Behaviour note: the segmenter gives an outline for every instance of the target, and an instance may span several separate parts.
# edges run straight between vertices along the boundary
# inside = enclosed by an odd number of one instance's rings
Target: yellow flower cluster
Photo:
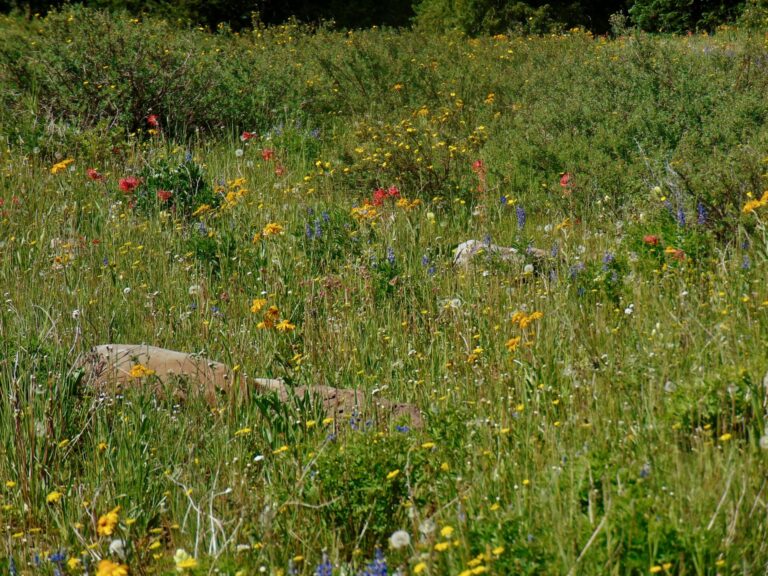
[[[68,166],[74,162],[74,159],[68,158],[57,163],[52,166],[49,172],[54,175],[67,169]]]
[[[237,179],[227,181],[226,186],[217,187],[216,192],[224,196],[224,208],[231,208],[238,204],[239,201],[248,194],[249,190],[245,186],[247,182],[245,178],[237,178]]]
[[[351,215],[355,220],[360,221],[369,221],[373,220],[379,216],[379,212],[371,203],[365,202],[362,206],[356,207],[351,208]]]
[[[271,305],[267,310],[263,317],[262,321],[257,324],[257,328],[262,329],[275,329],[280,332],[292,332],[296,326],[286,319],[281,319],[279,310],[277,306]],[[251,313],[258,314],[267,303],[266,299],[260,298],[253,300],[251,307]]]
[[[529,315],[522,311],[518,311],[513,315],[511,320],[513,324],[517,324],[521,329],[525,329],[535,321],[540,319],[543,317],[543,313],[539,311],[536,311]]]
[[[133,378],[141,378],[151,376],[155,374],[155,370],[151,369],[140,363],[136,363],[130,370],[129,375]]]
[[[120,506],[117,506],[109,512],[103,515],[98,519],[97,526],[97,533],[101,536],[111,536],[114,532],[115,528],[119,521],[119,514]]]
[[[768,191],[767,189],[759,200],[753,199],[747,202],[742,209],[742,213],[748,214],[753,212],[757,209],[762,207],[768,204]]]

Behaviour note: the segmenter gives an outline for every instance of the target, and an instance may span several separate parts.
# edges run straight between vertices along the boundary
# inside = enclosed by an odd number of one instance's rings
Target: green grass
[[[645,574],[736,574],[761,572],[768,561],[765,484],[768,306],[766,208],[741,209],[768,188],[767,47],[764,34],[723,28],[714,36],[594,38],[580,31],[550,37],[469,38],[380,30],[341,34],[290,26],[234,35],[173,31],[156,21],[134,23],[74,9],[29,23],[4,19],[0,55],[0,133],[4,134],[0,186],[0,516],[4,532],[0,553],[22,573],[53,573],[52,552],[90,561],[92,574],[114,539],[125,539],[131,574],[173,573],[177,548],[198,559],[189,572],[313,574],[325,551],[337,574],[361,571],[381,548],[390,569],[412,574]],[[224,396],[215,408],[194,397],[181,405],[137,389],[105,398],[86,388],[76,360],[92,346],[109,342],[144,343],[206,355],[257,376],[356,389],[422,408],[426,429],[399,431],[395,422],[329,422],[302,398],[286,408],[267,396],[241,405]],[[452,266],[452,249],[462,241],[487,238],[500,245],[542,248],[552,255],[533,269],[482,257],[465,270]],[[265,311],[250,312],[256,298],[265,298],[296,330],[259,329]],[[97,520],[119,505],[114,534],[98,535]],[[377,188],[399,187],[400,198],[365,207]],[[410,546],[391,550],[387,538],[401,528],[410,534]],[[131,195],[119,190],[119,180],[133,174],[144,181]],[[166,49],[168,62],[186,62],[174,75],[152,60]],[[106,49],[139,41],[148,48],[131,56]],[[83,88],[84,79],[118,93],[108,98]],[[151,135],[145,117],[160,114],[160,129]],[[175,211],[156,196],[171,187]],[[521,328],[519,312],[543,314]],[[281,234],[263,234],[270,222],[283,227]],[[68,157],[74,161],[54,174],[51,167]],[[185,174],[203,172],[199,188]],[[105,50],[87,52],[94,37]]]

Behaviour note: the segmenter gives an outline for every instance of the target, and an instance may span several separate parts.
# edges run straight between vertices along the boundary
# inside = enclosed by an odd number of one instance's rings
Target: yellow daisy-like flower
[[[427,566],[428,565],[424,562],[420,562],[414,566],[413,570],[413,574],[420,574],[426,570]]]
[[[261,298],[257,298],[252,301],[252,304],[250,309],[252,313],[257,313],[266,305],[267,301],[266,299]]]
[[[265,237],[273,236],[282,234],[284,230],[283,226],[277,223],[269,223],[263,228],[262,235]]]
[[[196,559],[188,554],[184,549],[178,549],[174,555],[174,561],[176,570],[180,573],[186,570],[195,568],[199,565]]]
[[[128,576],[128,567],[123,564],[119,564],[107,559],[104,559],[99,562],[96,572],[97,576]]]
[[[62,498],[63,497],[63,493],[54,490],[47,495],[46,500],[47,503],[50,504],[58,503]]]
[[[68,166],[74,162],[75,159],[69,158],[64,160],[53,165],[50,170],[50,174],[56,174],[67,169]]]
[[[289,332],[295,330],[295,325],[290,323],[287,319],[282,319],[275,327],[275,329],[281,332]]]
[[[386,477],[387,480],[391,480],[395,478],[400,474],[400,472],[399,468],[388,473]]]
[[[513,352],[517,349],[521,342],[521,337],[517,336],[517,337],[510,338],[505,344],[505,346],[509,352]]]
[[[119,514],[120,506],[117,506],[109,512],[103,515],[98,519],[97,526],[97,533],[101,536],[111,536],[114,532],[115,528],[119,521]]]
[[[154,370],[147,367],[140,363],[138,363],[131,368],[129,375],[133,378],[141,378],[151,376],[155,374]]]

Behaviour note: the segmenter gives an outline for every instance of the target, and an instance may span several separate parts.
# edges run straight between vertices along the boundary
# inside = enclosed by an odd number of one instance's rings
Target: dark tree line
[[[649,31],[684,32],[688,30],[709,29],[739,16],[747,0],[552,0],[289,0],[80,0],[85,6],[113,10],[125,10],[134,14],[150,13],[188,24],[203,25],[212,29],[222,22],[237,30],[250,26],[257,20],[265,24],[277,24],[293,18],[306,22],[333,22],[338,28],[366,28],[374,25],[400,27],[414,24],[433,29],[459,28],[470,34],[501,32],[510,29],[521,29],[528,32],[541,32],[553,29],[583,26],[597,33],[604,33],[611,28],[610,18],[613,13],[628,14],[628,23]],[[61,0],[0,0],[0,12],[20,11],[29,15],[43,14],[64,4]],[[768,0],[748,0],[755,4],[765,4]]]

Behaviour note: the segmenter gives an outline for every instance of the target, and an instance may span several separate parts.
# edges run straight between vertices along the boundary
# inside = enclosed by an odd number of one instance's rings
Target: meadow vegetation
[[[0,572],[14,574],[234,574],[762,574],[768,561],[767,419],[768,267],[768,35],[752,22],[708,35],[654,36],[619,28],[611,38],[576,30],[542,36],[502,35],[481,37],[379,29],[344,33],[292,24],[240,32],[174,29],[167,22],[68,8],[39,20],[0,20],[0,548]],[[91,346],[109,342],[143,343],[207,355],[251,376],[283,378],[289,385],[324,384],[418,405],[424,413],[424,430],[366,415],[336,422],[305,397],[284,406],[268,395],[243,404],[223,395],[213,408],[201,398],[156,397],[141,387],[154,376],[136,367],[136,387],[111,396],[89,390],[77,361]],[[467,268],[452,265],[453,248],[469,238],[549,254],[516,264],[481,255]]]

